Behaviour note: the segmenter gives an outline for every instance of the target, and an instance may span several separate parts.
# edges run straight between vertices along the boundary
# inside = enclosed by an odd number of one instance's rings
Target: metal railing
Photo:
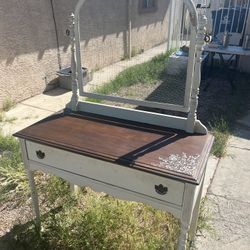
[[[212,36],[220,39],[223,33],[228,32],[236,37],[232,40],[233,45],[241,45],[242,41],[245,31],[248,18],[250,4],[250,0],[214,0],[211,2],[210,15],[212,22]]]

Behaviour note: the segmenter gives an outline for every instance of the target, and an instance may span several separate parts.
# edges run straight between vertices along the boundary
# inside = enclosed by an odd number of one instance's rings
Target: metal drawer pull
[[[155,190],[158,194],[163,195],[167,194],[168,190],[168,187],[164,187],[161,183],[160,185],[155,185]]]
[[[36,154],[39,159],[44,159],[45,157],[45,153],[40,150],[35,152],[37,153]]]

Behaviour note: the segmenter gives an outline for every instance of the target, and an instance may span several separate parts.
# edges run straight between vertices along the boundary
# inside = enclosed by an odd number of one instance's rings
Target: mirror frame
[[[118,117],[130,120],[143,121],[147,123],[175,128],[184,130],[190,133],[199,133],[206,134],[208,129],[196,118],[196,111],[198,103],[198,98],[200,81],[201,59],[202,49],[204,42],[204,28],[206,24],[206,17],[203,15],[199,15],[194,4],[193,0],[183,0],[184,3],[189,11],[191,24],[191,36],[188,63],[184,101],[184,105],[179,105],[168,103],[162,103],[124,98],[86,92],[84,88],[85,86],[83,79],[80,43],[80,11],[86,0],[79,0],[75,8],[75,12],[71,14],[71,30],[70,34],[71,40],[71,49],[72,55],[71,59],[72,81],[72,97],[70,103],[65,107],[73,111],[82,111]],[[101,104],[93,103],[85,101],[79,101],[79,97],[88,97],[113,101],[122,103],[126,103],[148,107],[164,109],[168,110],[185,112],[188,114],[186,118],[175,116],[165,115],[149,112],[122,108]],[[155,119],[155,122],[150,122],[150,119]],[[122,113],[129,113],[126,117]],[[143,119],[143,116],[148,117],[148,119]],[[136,115],[141,118],[136,119]],[[171,6],[174,0],[171,0]]]

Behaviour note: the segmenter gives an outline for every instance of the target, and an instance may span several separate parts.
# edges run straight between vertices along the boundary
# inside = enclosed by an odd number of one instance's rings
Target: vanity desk
[[[189,226],[191,237],[195,232],[199,206],[207,161],[213,140],[212,135],[189,134],[180,130],[165,128],[166,127],[148,125],[144,123],[134,122],[97,115],[83,113],[62,113],[53,115],[15,134],[21,141],[24,161],[29,176],[36,215],[39,219],[39,211],[33,176],[33,172],[37,170],[53,174],[79,186],[88,186],[97,191],[105,192],[118,198],[146,203],[160,209],[168,211],[181,220],[182,229],[179,243],[184,247]]]
[[[112,96],[106,96],[86,91],[82,76],[79,24],[79,11],[86,0],[79,0],[75,12],[71,17],[71,29],[70,33],[72,57],[71,63],[72,77],[72,97],[70,102],[62,112],[53,115],[15,134],[20,140],[22,148],[22,154],[30,183],[34,211],[38,225],[40,225],[40,218],[38,200],[34,180],[34,171],[41,171],[59,176],[74,185],[91,187],[94,191],[101,191],[121,199],[147,203],[158,209],[162,209],[171,213],[180,220],[180,233],[178,246],[179,250],[185,249],[187,238],[193,239],[195,233],[201,196],[206,169],[206,165],[213,142],[213,136],[208,133],[206,128],[196,117],[200,79],[200,68],[204,34],[205,17],[198,14],[195,6],[191,0],[184,1],[190,14],[191,30],[192,37],[190,47],[184,101],[183,105],[134,100]],[[182,117],[140,110],[89,102],[81,97],[92,97],[153,108],[185,112],[188,116]]]

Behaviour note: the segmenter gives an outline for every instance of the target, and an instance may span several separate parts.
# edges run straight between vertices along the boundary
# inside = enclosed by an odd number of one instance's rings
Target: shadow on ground
[[[0,237],[0,249],[3,250],[31,250],[31,246],[32,246],[32,250],[44,250],[49,249],[47,250],[53,249],[53,246],[51,246],[49,240],[46,239],[46,235],[41,236],[40,232],[34,221],[33,220],[27,222],[23,224],[14,225],[12,229],[7,233],[4,236]],[[42,215],[42,220],[49,216],[54,215],[61,211],[63,207],[57,207]]]

